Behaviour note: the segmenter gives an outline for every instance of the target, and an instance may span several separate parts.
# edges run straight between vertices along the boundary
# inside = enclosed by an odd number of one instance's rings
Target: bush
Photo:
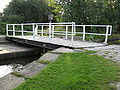
[[[0,22],[0,35],[6,35],[6,23]]]
[[[109,42],[114,41],[120,40],[120,34],[114,34],[110,36],[108,40]]]
[[[108,43],[111,44],[115,44],[120,45],[120,34],[115,34],[111,35],[108,39]]]

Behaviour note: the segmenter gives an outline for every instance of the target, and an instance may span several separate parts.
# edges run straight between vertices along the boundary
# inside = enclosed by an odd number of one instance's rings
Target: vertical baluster
[[[108,37],[109,29],[109,24],[106,28],[106,32],[105,39],[104,43],[107,44]]]
[[[85,41],[85,25],[83,25],[83,41]]]
[[[34,22],[32,26],[33,30],[33,38],[35,41],[35,26]]]
[[[68,25],[66,25],[66,40],[68,37]]]
[[[52,27],[52,37],[54,37],[54,24]]]
[[[15,25],[13,23],[13,36],[15,36]]]
[[[43,33],[44,27],[42,24],[41,36],[43,37]]]
[[[9,30],[8,32],[9,27],[8,29],[8,23],[6,26],[6,35],[9,36]]]
[[[22,38],[24,35],[24,29],[23,24],[21,24],[22,32]]]

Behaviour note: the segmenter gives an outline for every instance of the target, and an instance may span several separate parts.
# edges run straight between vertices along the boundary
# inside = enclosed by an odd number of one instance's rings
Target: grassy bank
[[[79,53],[67,53],[62,55],[53,63],[52,63],[45,69],[37,75],[28,80],[24,83],[18,87],[13,90],[111,90],[114,88],[115,90],[115,87],[113,87],[109,84],[115,81],[120,81],[120,65],[115,62],[111,61],[112,60],[107,60],[102,57],[95,55],[90,55],[89,52],[83,52]]]

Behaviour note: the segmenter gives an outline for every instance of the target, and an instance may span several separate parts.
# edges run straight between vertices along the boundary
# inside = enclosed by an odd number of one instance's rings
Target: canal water
[[[34,56],[29,56],[16,58],[3,60],[0,60],[0,78],[1,78],[14,71],[15,71],[16,68],[21,68],[26,65],[32,62],[33,61],[38,60],[39,59],[41,55],[36,55]]]

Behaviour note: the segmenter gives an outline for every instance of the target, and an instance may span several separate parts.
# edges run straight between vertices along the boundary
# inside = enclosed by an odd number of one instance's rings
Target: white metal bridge
[[[57,45],[59,46],[75,48],[80,48],[91,47],[102,46],[107,44],[108,36],[110,36],[112,31],[112,26],[110,25],[76,25],[75,22],[68,22],[64,23],[34,23],[16,24],[7,24],[6,27],[6,31],[7,37],[11,38],[18,39],[18,43],[20,39],[23,40],[25,40],[26,44],[29,41],[31,41],[43,43],[42,46],[47,46],[47,44]],[[97,36],[102,37],[104,36],[104,42],[99,42],[101,43],[96,42],[92,42],[92,40],[93,36]],[[102,33],[97,33],[100,32]]]

